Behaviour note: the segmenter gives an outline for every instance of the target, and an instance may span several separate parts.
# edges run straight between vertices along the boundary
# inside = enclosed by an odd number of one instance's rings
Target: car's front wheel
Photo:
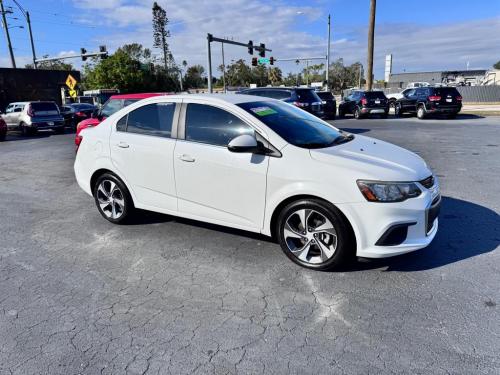
[[[293,202],[287,205],[281,212],[277,221],[277,231],[278,239],[282,249],[289,258],[296,263],[307,268],[322,270],[332,269],[346,263],[355,257],[354,241],[345,219],[335,207],[320,200],[310,199]]]
[[[109,173],[105,173],[97,178],[93,188],[93,193],[97,207],[102,216],[109,221],[116,224],[121,224],[127,222],[133,214],[134,208],[133,202],[130,194],[124,183],[114,175]]]
[[[361,112],[359,108],[357,107],[354,112],[354,115],[355,119],[359,119],[358,120],[362,118]]]
[[[394,107],[394,111],[395,117],[402,117],[402,108],[400,103],[395,103]]]

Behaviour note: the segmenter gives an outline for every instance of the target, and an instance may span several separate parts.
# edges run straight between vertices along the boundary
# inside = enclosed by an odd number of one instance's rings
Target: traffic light
[[[83,56],[87,53],[87,50],[84,48],[79,49],[81,50],[81,55],[82,61],[86,61],[87,60],[87,56]]]
[[[271,56],[269,60],[270,65],[274,65],[274,61],[275,61],[274,57]]]
[[[253,57],[252,60],[252,66],[256,66],[258,65],[258,61],[256,57]]]
[[[253,55],[253,42],[251,39],[248,43],[248,53],[252,55]]]
[[[261,43],[260,46],[261,48],[259,52],[259,56],[261,57],[265,57],[265,44]]]
[[[99,45],[99,51],[104,54],[101,54],[100,57],[102,59],[104,59],[108,57],[108,55],[107,50],[105,45],[101,45],[100,47]]]

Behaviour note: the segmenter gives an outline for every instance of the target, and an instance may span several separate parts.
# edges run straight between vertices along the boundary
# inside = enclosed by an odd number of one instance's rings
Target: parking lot
[[[423,250],[393,259],[363,260],[340,272],[317,272],[300,268],[288,260],[278,245],[259,235],[157,214],[143,213],[132,225],[116,226],[101,218],[91,198],[78,188],[73,174],[74,135],[43,134],[25,139],[13,133],[0,146],[0,374],[96,374],[273,373],[277,374],[378,373],[447,374],[500,373],[500,219],[500,117],[461,116],[455,120],[373,119],[335,121],[335,125],[353,133],[383,139],[421,154],[441,180],[443,200],[439,231],[432,245]]]

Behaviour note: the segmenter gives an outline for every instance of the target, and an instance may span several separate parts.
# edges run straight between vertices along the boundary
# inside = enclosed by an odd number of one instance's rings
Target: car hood
[[[392,144],[372,138],[358,135],[351,141],[331,147],[322,149],[314,149],[310,150],[311,157],[316,160],[336,166],[351,171],[356,174],[356,178],[389,181],[419,181],[426,178],[431,175],[431,171],[423,159],[419,156],[412,152]]]

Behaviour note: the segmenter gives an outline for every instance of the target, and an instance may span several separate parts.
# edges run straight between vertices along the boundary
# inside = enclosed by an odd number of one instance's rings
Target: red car
[[[4,141],[6,139],[7,131],[7,125],[5,121],[0,117],[0,141]]]
[[[119,110],[137,101],[147,98],[164,95],[171,95],[171,93],[139,93],[135,94],[130,94],[112,95],[109,99],[97,113],[93,114],[91,118],[86,119],[78,123],[76,130],[75,143],[77,147],[80,145],[82,138],[79,134],[83,129],[99,125],[103,120]]]

